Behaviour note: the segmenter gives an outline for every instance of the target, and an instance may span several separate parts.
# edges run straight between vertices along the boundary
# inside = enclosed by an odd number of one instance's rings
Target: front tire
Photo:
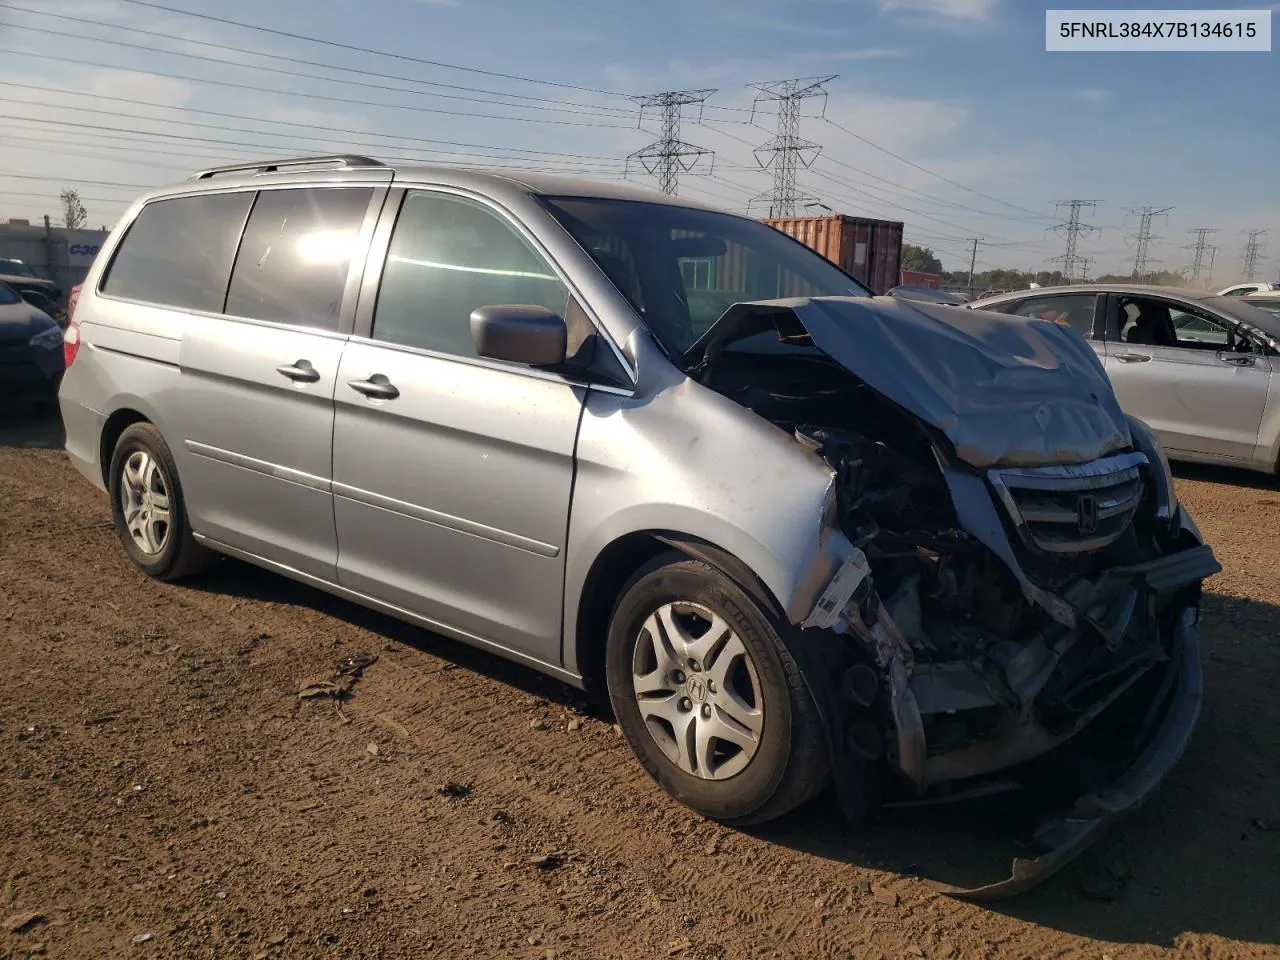
[[[611,703],[623,734],[644,768],[670,795],[708,817],[736,825],[761,823],[782,815],[814,796],[826,782],[827,764],[822,726],[800,671],[781,638],[784,626],[725,574],[707,564],[674,552],[651,561],[624,587],[610,623],[606,655],[606,676]]]
[[[209,566],[215,556],[195,542],[192,536],[176,466],[171,452],[159,430],[150,422],[140,422],[125,428],[116,443],[109,468],[109,490],[115,527],[127,554],[136,566],[151,578],[173,580],[192,574]]]

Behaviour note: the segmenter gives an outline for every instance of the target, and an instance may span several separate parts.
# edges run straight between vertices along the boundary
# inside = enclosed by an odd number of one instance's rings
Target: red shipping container
[[[838,215],[823,217],[795,217],[766,219],[768,224],[810,247],[861,281],[876,294],[883,294],[900,283],[901,250],[904,224],[902,222]]]
[[[901,284],[906,285],[936,289],[940,289],[940,275],[917,271],[901,270]]]

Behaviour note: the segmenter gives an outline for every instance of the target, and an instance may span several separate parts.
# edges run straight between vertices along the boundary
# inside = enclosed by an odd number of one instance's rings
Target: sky
[[[799,135],[822,148],[797,178],[811,214],[834,212],[902,220],[908,241],[931,247],[950,271],[966,268],[977,237],[977,268],[1051,269],[1062,250],[1060,200],[1089,199],[1079,249],[1094,275],[1132,270],[1139,207],[1169,211],[1152,221],[1151,268],[1176,270],[1190,263],[1190,229],[1214,228],[1215,276],[1228,284],[1240,273],[1244,230],[1269,229],[1262,261],[1268,279],[1280,278],[1279,53],[1049,53],[1045,51],[1045,6],[1021,0],[648,0],[220,0],[0,0],[0,219],[59,217],[58,191],[78,189],[94,226],[112,225],[135,195],[213,163],[337,152],[468,165],[550,170],[656,186],[640,161],[625,159],[658,139],[660,113],[638,108],[635,96],[673,90],[712,90],[703,105],[683,108],[680,138],[707,151],[679,181],[679,193],[732,210],[765,216],[773,178],[753,149],[773,138],[777,107],[749,85],[791,78],[831,78],[803,105]],[[1210,7],[1210,2],[1110,3],[1110,9]],[[1280,12],[1280,3],[1233,4]]]

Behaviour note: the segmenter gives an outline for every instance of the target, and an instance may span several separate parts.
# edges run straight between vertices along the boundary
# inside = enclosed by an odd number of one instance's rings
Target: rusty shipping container
[[[935,289],[939,289],[941,284],[941,276],[936,274],[917,271],[901,270],[901,284]]]
[[[768,224],[810,247],[864,283],[876,294],[883,294],[899,284],[902,239],[904,226],[902,222],[838,215],[823,217],[795,217],[766,219]]]

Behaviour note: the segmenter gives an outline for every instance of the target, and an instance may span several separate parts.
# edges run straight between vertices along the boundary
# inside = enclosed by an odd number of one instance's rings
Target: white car
[[[1237,297],[1246,296],[1261,292],[1280,291],[1280,283],[1258,282],[1239,283],[1226,288],[1218,292],[1217,296],[1226,296]]]
[[[1029,291],[1021,291],[968,304],[968,308],[1049,320],[1075,329],[1097,353],[1124,412],[1149,424],[1171,459],[1225,464],[1272,473],[1280,472],[1280,315],[1268,308],[1263,296],[1236,297],[1214,296],[1182,288],[1091,283]]]

